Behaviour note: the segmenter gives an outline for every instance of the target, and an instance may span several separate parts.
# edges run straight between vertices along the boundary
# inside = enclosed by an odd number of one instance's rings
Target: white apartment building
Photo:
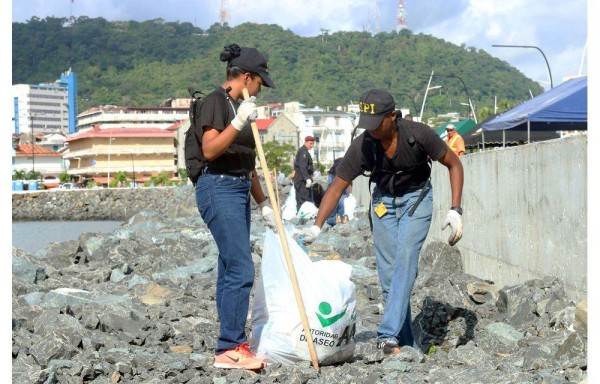
[[[43,83],[34,85],[26,84],[18,84],[12,85],[13,107],[13,133],[18,134],[24,133],[37,134],[67,133],[71,134],[75,132],[77,104],[77,74],[70,69],[60,75],[59,79],[51,83]]]
[[[68,132],[69,127],[68,110],[68,92],[67,87],[61,84],[53,83],[36,85],[18,84],[12,86],[12,91],[14,103],[14,133],[30,133],[33,125],[33,132],[47,134],[51,133]]]
[[[354,128],[357,122],[357,113],[341,110],[331,111],[316,107],[314,108],[304,108],[298,101],[284,104],[283,114],[291,120],[297,128],[297,137],[296,148],[304,144],[304,137],[309,135],[314,136],[318,141],[313,148],[313,160],[324,164],[328,166],[333,164],[334,159],[343,156],[350,144]]]
[[[172,107],[127,107],[107,106],[93,107],[83,112],[78,115],[77,131],[81,133],[88,132],[95,126],[99,126],[100,129],[127,128],[158,128],[165,129],[177,123],[188,119],[188,111],[189,99],[188,104],[184,106]]]

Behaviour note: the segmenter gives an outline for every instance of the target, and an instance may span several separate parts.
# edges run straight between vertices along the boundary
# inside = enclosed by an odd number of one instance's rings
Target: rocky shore
[[[50,244],[45,250],[33,255],[12,247],[12,382],[21,383],[356,383],[587,383],[587,302],[571,302],[559,277],[549,277],[504,288],[463,273],[459,251],[440,242],[430,243],[422,252],[418,277],[411,301],[414,327],[419,348],[404,348],[401,354],[387,358],[375,347],[376,325],[380,322],[383,305],[376,271],[368,220],[363,213],[348,223],[325,229],[317,242],[308,247],[312,259],[340,259],[352,266],[352,280],[356,286],[357,319],[355,355],[345,363],[321,367],[318,372],[308,361],[291,365],[272,364],[260,372],[213,369],[212,360],[218,329],[214,295],[218,251],[207,228],[197,212],[191,187],[140,189],[119,198],[102,199],[106,190],[97,191],[97,197],[79,195],[80,212],[120,211],[123,216],[105,216],[127,221],[111,234],[85,233],[76,240]],[[257,209],[253,205],[252,247],[257,275],[260,271],[265,229]],[[47,212],[56,206],[70,211],[73,201],[60,201],[61,193],[48,192],[35,198]],[[295,219],[284,224],[291,233],[308,224]],[[103,216],[82,216],[83,220],[98,220]],[[26,220],[33,213],[22,213],[18,218]],[[281,196],[285,196],[287,186],[282,186]],[[15,203],[13,195],[13,221],[15,217]]]
[[[12,193],[12,221],[59,221],[63,220],[76,221],[112,220],[117,221],[125,221],[136,213],[153,206],[155,210],[176,215],[192,215],[197,212],[192,186],[185,186],[181,187],[155,187],[133,188],[96,189],[62,190],[55,189],[24,193]],[[170,212],[171,208],[184,210],[184,212]]]

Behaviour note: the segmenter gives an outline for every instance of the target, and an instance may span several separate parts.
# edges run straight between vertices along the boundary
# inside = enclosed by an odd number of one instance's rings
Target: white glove
[[[447,215],[445,220],[442,225],[442,231],[448,226],[450,226],[451,232],[448,241],[449,245],[453,246],[455,244],[462,238],[463,229],[462,228],[462,218],[460,214],[454,210],[450,210]]]
[[[314,225],[309,228],[306,228],[302,230],[298,236],[298,238],[303,240],[304,243],[313,243],[321,232],[321,228],[315,225]]]
[[[310,188],[312,185],[312,179],[307,179],[306,182],[306,188]]]
[[[275,232],[277,233],[277,229],[276,220],[274,214],[274,212],[268,201],[269,200],[265,200],[257,206],[261,209],[263,220],[265,225]]]
[[[241,131],[245,124],[250,120],[255,120],[257,116],[257,108],[255,102],[257,97],[252,96],[242,102],[238,108],[236,116],[231,122],[231,124],[236,130]]]

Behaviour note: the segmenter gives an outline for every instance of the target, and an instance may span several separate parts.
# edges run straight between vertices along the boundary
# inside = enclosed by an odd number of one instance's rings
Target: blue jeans
[[[216,348],[217,354],[236,347],[247,340],[245,329],[248,314],[250,293],[254,282],[254,275],[255,271],[250,249],[250,180],[245,178],[222,175],[205,174],[199,177],[195,188],[197,206],[202,218],[210,230],[219,250],[216,292],[216,300],[217,310],[220,322],[220,332]]]
[[[379,340],[390,339],[396,340],[401,347],[405,345],[416,347],[411,323],[410,298],[413,287],[418,271],[419,254],[428,233],[431,222],[433,205],[433,194],[430,182],[424,187],[428,189],[413,215],[409,217],[409,212],[419,197],[421,190],[411,192],[401,196],[396,196],[382,193],[377,187],[373,190],[371,213],[373,224],[373,238],[377,267],[385,305],[382,320],[377,331]],[[380,217],[375,213],[375,209],[381,202],[388,211]]]
[[[339,215],[341,219],[345,215],[344,208],[344,203],[345,199],[349,196],[349,187],[343,193],[340,198],[337,205],[326,220],[326,223],[331,226],[336,226],[336,215]],[[333,181],[335,177],[328,173],[328,188]]]

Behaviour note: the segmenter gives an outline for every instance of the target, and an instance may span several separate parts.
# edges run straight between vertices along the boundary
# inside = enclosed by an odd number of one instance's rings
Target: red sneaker
[[[259,359],[250,351],[248,343],[239,344],[236,348],[228,350],[214,357],[214,367],[219,368],[239,369],[258,370],[266,367],[267,363]]]

